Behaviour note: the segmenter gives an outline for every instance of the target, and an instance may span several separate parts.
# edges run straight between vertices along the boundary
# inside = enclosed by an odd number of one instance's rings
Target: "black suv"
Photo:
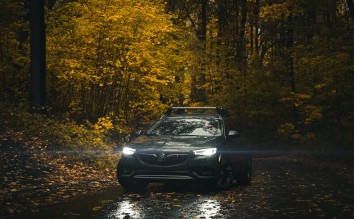
[[[236,131],[225,129],[225,121],[228,116],[227,110],[221,108],[211,107],[172,107],[167,110],[164,116],[148,129],[145,131],[140,131],[136,133],[138,136],[135,140],[123,147],[122,156],[117,166],[117,177],[120,184],[127,190],[136,190],[143,189],[149,182],[203,182],[214,186],[219,189],[226,189],[230,188],[235,180],[241,185],[248,185],[251,183],[252,169],[252,157],[249,142]]]

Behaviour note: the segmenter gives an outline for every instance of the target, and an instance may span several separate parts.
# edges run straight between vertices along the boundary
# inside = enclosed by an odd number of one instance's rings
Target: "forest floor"
[[[339,162],[325,161],[303,158],[299,155],[276,155],[278,156],[258,157],[253,160],[253,180],[250,186],[235,186],[225,191],[211,191],[209,187],[198,184],[182,184],[168,185],[153,183],[149,184],[144,191],[137,193],[127,192],[119,186],[114,186],[104,191],[89,195],[85,195],[64,203],[60,203],[42,208],[39,212],[27,214],[21,214],[16,218],[34,218],[38,219],[57,218],[85,219],[140,218],[156,219],[173,218],[260,218],[265,219],[272,218],[354,218],[354,167]]]
[[[92,162],[92,158],[96,158],[99,160],[109,159],[118,161],[120,155],[108,152],[95,153],[91,152],[81,152],[80,156],[77,152],[68,152],[49,149],[49,142],[45,142],[38,138],[29,137],[20,132],[11,131],[7,130],[0,133],[0,199],[1,203],[0,214],[0,218],[5,218],[17,215],[24,212],[37,212],[40,207],[70,200],[80,195],[94,193],[109,187],[118,185],[115,175],[114,167],[98,166],[96,162]]]
[[[9,130],[0,130],[0,218],[22,217],[24,215],[35,215],[35,219],[48,206],[65,206],[63,212],[68,210],[67,202],[74,206],[78,198],[96,194],[95,200],[100,200],[99,193],[108,190],[116,189],[118,192],[111,194],[109,206],[104,199],[100,205],[92,207],[94,214],[89,213],[93,218],[116,206],[120,206],[127,202],[141,206],[141,213],[149,218],[153,217],[162,218],[166,216],[181,217],[185,216],[193,218],[201,214],[195,206],[207,203],[209,207],[217,202],[220,209],[213,217],[220,218],[231,216],[238,218],[253,216],[259,218],[290,216],[309,215],[316,217],[329,216],[334,218],[338,216],[350,217],[354,215],[354,206],[350,203],[354,196],[353,184],[354,180],[354,167],[353,162],[344,161],[337,158],[325,160],[302,154],[277,151],[261,152],[256,152],[254,162],[254,181],[252,186],[247,188],[237,187],[229,191],[218,193],[206,193],[195,188],[178,188],[171,191],[158,187],[148,187],[147,193],[140,195],[125,193],[116,181],[114,164],[110,166],[104,165],[100,166],[91,160],[112,160],[116,164],[119,159],[119,154],[106,151],[101,153],[64,151],[59,151],[49,147],[50,143],[34,137],[29,137],[22,133]],[[47,211],[43,218],[48,218]],[[241,211],[236,209],[246,209]]]

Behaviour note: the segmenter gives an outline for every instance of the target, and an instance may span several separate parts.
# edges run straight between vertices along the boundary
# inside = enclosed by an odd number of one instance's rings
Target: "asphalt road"
[[[21,215],[21,218],[143,218],[354,218],[354,173],[352,167],[336,162],[304,159],[294,156],[276,156],[278,157],[258,158],[254,159],[254,173],[252,185],[247,187],[240,187],[236,186],[230,190],[221,192],[210,191],[201,185],[180,185],[169,187],[159,184],[150,184],[144,193],[136,194],[126,192],[120,187],[111,188],[103,193],[87,196],[83,196],[76,200],[48,207],[33,215]]]

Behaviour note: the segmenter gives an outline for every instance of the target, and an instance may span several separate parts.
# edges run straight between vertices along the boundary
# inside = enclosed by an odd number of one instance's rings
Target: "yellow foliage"
[[[260,17],[265,20],[270,20],[268,19],[275,20],[287,20],[287,19],[290,14],[295,15],[300,15],[303,13],[303,9],[294,4],[290,1],[283,3],[278,3],[262,7],[262,10],[260,14]]]
[[[76,113],[85,112],[91,121],[97,119],[90,116],[95,115],[103,115],[107,112],[113,112],[114,116],[133,116],[128,106],[139,106],[136,113],[146,114],[152,117],[159,112],[149,107],[162,109],[172,102],[177,102],[181,93],[188,93],[187,81],[183,80],[190,70],[185,66],[192,64],[192,53],[187,46],[192,44],[193,37],[186,31],[173,24],[172,20],[173,16],[165,11],[165,4],[161,1],[121,0],[87,0],[83,5],[76,1],[63,4],[49,12],[47,41],[48,53],[48,71],[57,83],[55,88],[62,98],[69,101],[70,111],[75,117]],[[101,117],[95,125],[95,130],[99,133],[110,131],[100,124],[103,122]],[[160,96],[166,98],[166,103],[161,103]],[[180,78],[179,82],[173,79],[177,76]],[[143,120],[148,120],[148,116],[143,116]]]
[[[111,118],[107,116],[108,117],[103,117],[98,119],[97,123],[93,126],[96,133],[101,134],[105,134],[112,130],[113,130],[114,127],[112,122]]]

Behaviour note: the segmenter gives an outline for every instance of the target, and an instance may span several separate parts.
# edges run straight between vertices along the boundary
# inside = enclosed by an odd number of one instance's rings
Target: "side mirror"
[[[233,130],[230,130],[228,133],[228,137],[231,138],[237,138],[241,136],[242,135],[238,132]]]

